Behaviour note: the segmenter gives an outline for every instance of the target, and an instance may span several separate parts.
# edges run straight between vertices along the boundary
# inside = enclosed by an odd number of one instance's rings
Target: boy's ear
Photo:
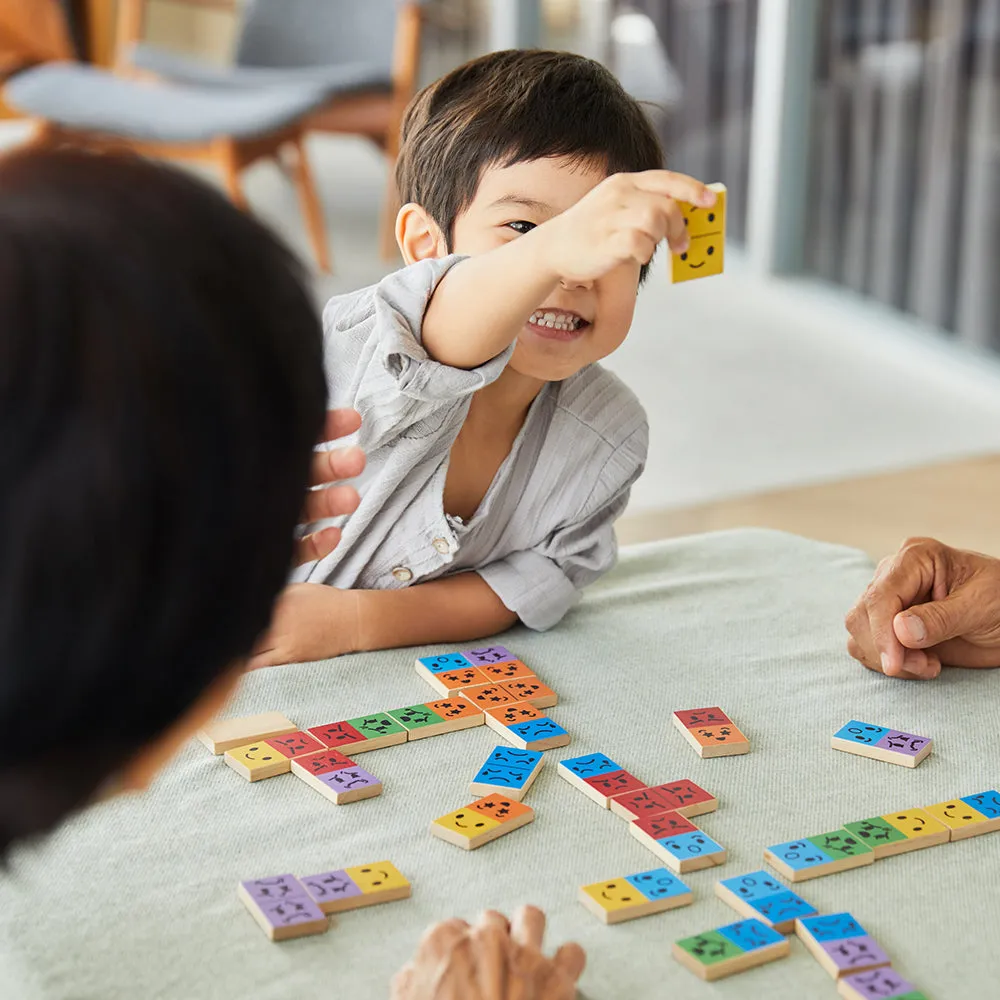
[[[447,242],[436,223],[421,205],[409,203],[401,208],[397,216],[395,233],[398,246],[407,265],[424,259],[445,257],[448,253]]]

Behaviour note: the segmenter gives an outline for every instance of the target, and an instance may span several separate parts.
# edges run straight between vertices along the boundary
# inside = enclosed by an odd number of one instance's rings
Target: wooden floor
[[[622,518],[618,525],[619,542],[625,544],[742,526],[759,526],[779,529],[825,541],[840,543],[863,549],[876,559],[895,550],[906,536],[929,535],[954,545],[1000,556],[1000,455],[992,455],[903,471],[724,500],[694,507],[648,512]]]

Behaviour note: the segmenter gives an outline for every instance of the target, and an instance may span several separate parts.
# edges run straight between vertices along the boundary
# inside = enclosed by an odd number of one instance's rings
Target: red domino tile
[[[586,784],[608,796],[616,796],[632,791],[637,791],[645,787],[644,783],[625,770],[620,770],[583,779]]]
[[[318,752],[302,755],[295,758],[295,763],[313,774],[325,774],[333,771],[356,766],[354,761],[336,749],[326,749]]]
[[[702,726],[731,725],[732,722],[719,706],[692,710],[677,711],[673,713],[686,728],[693,728]]]
[[[645,816],[633,821],[634,826],[654,839],[659,839],[676,836],[685,833],[697,832],[698,828],[687,819],[676,812],[669,812],[656,815]]]
[[[309,733],[327,747],[338,747],[366,740],[365,736],[345,721],[309,728]]]
[[[324,745],[317,739],[305,732],[300,731],[293,733],[272,738],[263,742],[289,759],[306,754],[325,749]]]

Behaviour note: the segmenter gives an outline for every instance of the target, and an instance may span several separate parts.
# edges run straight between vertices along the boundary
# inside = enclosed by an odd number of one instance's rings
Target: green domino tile
[[[378,737],[395,733],[405,733],[406,729],[387,713],[375,713],[346,721],[368,739],[373,739]]]
[[[811,843],[822,850],[834,859],[856,856],[869,853],[873,853],[872,849],[843,827],[822,835],[806,838]]]
[[[744,949],[735,944],[717,931],[713,930],[696,936],[676,941],[677,945],[704,965],[712,965],[744,954]]]
[[[868,846],[875,846],[907,840],[906,835],[880,817],[876,816],[865,820],[845,824],[845,829]]]
[[[391,710],[387,713],[407,730],[414,730],[446,721],[444,718],[422,704]]]

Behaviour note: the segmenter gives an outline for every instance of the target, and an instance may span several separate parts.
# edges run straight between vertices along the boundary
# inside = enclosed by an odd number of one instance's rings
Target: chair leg
[[[301,136],[298,136],[289,143],[293,151],[289,163],[293,182],[299,197],[301,209],[309,237],[313,247],[319,269],[326,274],[331,272],[331,259],[328,244],[323,209],[318,195]]]
[[[240,177],[241,159],[237,143],[230,139],[217,141],[215,152],[222,172],[225,189],[234,205],[241,210],[248,211],[249,207]]]
[[[379,222],[379,250],[380,258],[384,261],[390,261],[398,259],[399,252],[395,236],[395,226],[397,215],[401,206],[395,180],[395,158],[387,155],[386,162],[387,175]]]

